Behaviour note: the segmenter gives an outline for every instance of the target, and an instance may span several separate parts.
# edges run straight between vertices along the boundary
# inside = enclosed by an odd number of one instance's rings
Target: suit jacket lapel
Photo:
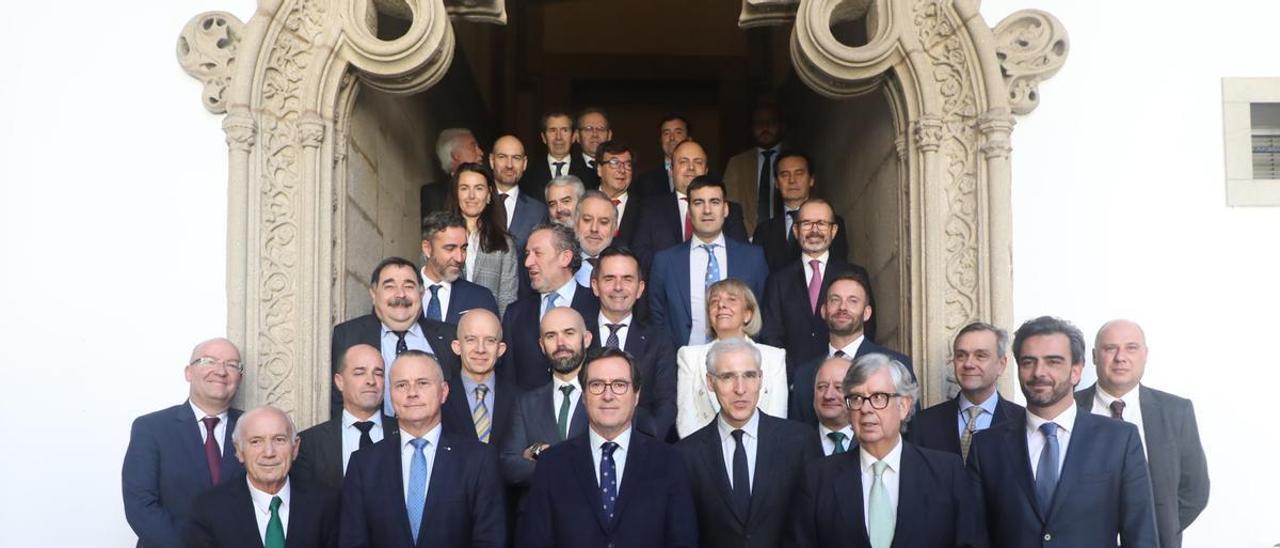
[[[228,418],[222,447],[222,457],[220,465],[221,474],[221,478],[225,479],[239,472],[243,467],[236,456],[235,449],[232,444],[232,435],[239,417],[240,413],[234,410],[228,410]]]
[[[623,469],[622,482],[618,487],[618,497],[615,507],[615,516],[611,523],[607,524],[606,530],[612,530],[621,520],[628,502],[633,497],[632,492],[636,491],[635,484],[648,481],[644,467],[649,458],[649,451],[648,440],[644,439],[644,435],[638,432],[633,425],[629,444],[627,459]]]
[[[427,523],[426,517],[431,508],[438,508],[442,507],[440,499],[448,494],[461,492],[461,489],[456,486],[459,476],[455,473],[458,469],[454,462],[457,457],[452,453],[453,440],[442,434],[436,451],[429,482],[427,496],[424,506],[423,517],[421,523]],[[415,539],[415,545],[420,544],[420,539]],[[420,537],[425,529],[423,526],[420,530]],[[392,501],[397,500],[393,496]],[[401,504],[402,508],[407,505]],[[397,468],[397,472],[401,469]]]
[[[854,524],[853,529],[856,535],[855,544],[861,546],[870,546],[870,540],[866,525],[866,518],[863,500],[860,455],[858,451],[850,451],[841,455],[832,457],[843,461],[832,483],[835,487],[837,505],[843,518]]]
[[[676,261],[675,270],[674,283],[679,293],[679,301],[683,309],[686,318],[692,319],[691,304],[691,288],[689,282],[690,274],[690,266],[689,264],[691,252],[688,245],[684,245],[681,250],[681,260]]]
[[[1153,394],[1147,388],[1138,385],[1139,405],[1142,414],[1143,426],[1142,432],[1149,460],[1163,460],[1164,456],[1174,454],[1174,447],[1169,447],[1172,437],[1165,434],[1169,431],[1169,426],[1163,413]]]
[[[586,433],[587,429],[587,418],[581,394],[571,413],[568,437],[572,438]]]
[[[319,523],[319,519],[312,516],[313,510],[310,499],[306,495],[304,489],[299,489],[297,482],[291,482],[291,491],[289,507],[290,517],[290,524],[286,531],[286,547],[297,546],[300,540],[308,535],[300,530],[295,529],[295,525],[300,528],[307,528]],[[292,544],[288,539],[295,539]]]
[[[1092,440],[1092,435],[1085,419],[1089,411],[1078,409],[1073,428],[1070,432],[1070,441],[1068,445],[1051,505],[1049,515],[1045,517],[1046,523],[1064,500],[1066,500],[1068,493],[1084,470],[1084,465]]]
[[[1035,514],[1042,522],[1046,522],[1034,492],[1034,475],[1031,467],[1025,432],[1025,426],[1021,424],[1011,424],[1004,427],[1002,434],[1005,439],[1005,446],[1012,450],[1008,453],[1015,462],[1010,463],[1014,471],[1013,476],[1026,497]]]
[[[727,469],[718,428],[706,436],[703,445],[702,458],[706,460],[709,469],[713,470],[715,489],[723,499],[724,505],[736,519],[739,526],[744,525],[747,521],[747,517],[739,514],[737,506],[733,500]],[[757,471],[764,469],[757,465]]]
[[[965,397],[961,394],[958,394],[955,398],[943,402],[944,415],[950,418],[945,424],[950,427],[946,430],[947,434],[945,438],[948,449],[953,449],[959,455],[961,447],[960,432],[955,422],[959,414],[959,398]],[[992,425],[996,424],[993,417]]]
[[[234,526],[238,544],[242,546],[262,548],[263,542],[258,530],[256,513],[258,508],[253,504],[251,495],[244,477],[239,479],[234,487],[236,504],[228,521]],[[293,501],[298,500],[295,495],[291,501],[291,512],[295,511]]]
[[[386,474],[393,489],[387,499],[388,503],[392,508],[396,521],[402,524],[403,537],[409,539],[415,545],[417,541],[413,536],[408,516],[407,507],[404,495],[405,491],[405,485],[403,476],[401,452],[403,447],[398,428],[388,432],[384,427],[384,440],[389,441],[383,451],[382,473]],[[437,455],[437,464],[439,461],[439,455]]]
[[[751,504],[747,523],[759,520],[755,519],[765,508],[763,502],[767,499],[774,484],[771,471],[775,470],[775,462],[780,452],[776,450],[770,450],[774,445],[774,438],[777,425],[769,417],[761,416],[758,425],[757,451],[755,472],[752,483],[751,494]],[[762,415],[762,411],[756,410]]]
[[[917,521],[929,517],[924,513],[927,509],[924,493],[929,488],[924,481],[925,465],[916,448],[904,443],[898,472],[899,482],[899,494],[896,512],[895,530],[892,545],[903,547],[916,546],[920,543],[911,542],[915,532],[928,525]]]
[[[187,454],[186,462],[192,463],[199,470],[199,474],[206,479],[204,486],[212,486],[212,478],[208,468],[203,450],[203,442],[199,425],[189,402],[183,402],[176,411],[174,418],[183,441],[181,445]]]
[[[570,453],[572,461],[573,474],[583,493],[584,499],[593,510],[592,512],[601,531],[608,533],[612,529],[606,521],[600,508],[600,488],[595,473],[594,459],[589,441],[585,438],[574,438],[569,442],[575,445]],[[628,471],[623,471],[625,476]]]
[[[667,214],[673,222],[663,223],[674,230],[673,232],[676,236],[675,241],[684,241],[684,219],[681,217],[679,205],[680,198],[678,194],[671,192],[667,201],[665,209]]]

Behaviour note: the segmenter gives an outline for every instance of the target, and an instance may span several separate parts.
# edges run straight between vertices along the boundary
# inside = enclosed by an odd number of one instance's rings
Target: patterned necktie
[[[507,210],[506,201],[509,196],[509,193],[499,193],[498,196],[497,210],[499,211],[500,220],[502,228],[507,228],[509,225],[510,214]]]
[[[421,438],[416,438],[409,441],[414,446],[414,453],[411,461],[409,485],[406,500],[406,506],[414,541],[418,539],[425,506],[427,479],[427,462],[424,452],[424,447],[428,444],[428,440]]]
[[[887,488],[883,481],[883,475],[888,465],[886,461],[880,460],[873,463],[873,470],[874,476],[868,502],[868,532],[872,548],[889,548],[892,543],[896,521],[896,512],[890,500]]]
[[[561,440],[567,439],[570,417],[570,407],[571,402],[570,397],[575,388],[571,383],[563,386],[559,389],[563,394],[561,405],[559,410],[557,424]]]
[[[961,449],[961,454],[966,463],[973,435],[977,430],[977,426],[978,418],[984,410],[979,406],[973,406],[966,409],[967,419],[965,429],[960,441]]]
[[[408,349],[405,337],[406,337],[407,331],[392,331],[397,336],[396,351],[397,356],[407,351]]]
[[[721,280],[720,267],[714,251],[718,244],[701,244],[699,247],[703,248],[708,253],[708,263],[705,276],[704,285],[704,289]]]
[[[687,204],[686,207],[686,213],[684,217],[683,241],[688,241],[692,236],[693,226],[692,228],[691,214],[687,212]],[[688,203],[688,197],[680,197],[679,199],[687,203]]]
[[[474,390],[476,405],[472,413],[472,417],[477,435],[477,439],[484,443],[489,443],[492,426],[491,419],[485,401],[489,389],[486,385],[481,384],[476,386]]]
[[[1109,404],[1110,411],[1112,419],[1123,420],[1123,415],[1126,405],[1124,401],[1116,399]]]
[[[542,315],[539,317],[545,316],[546,313],[557,306],[556,302],[559,297],[558,293],[553,292],[548,294],[544,298],[544,305]]]
[[[1036,473],[1034,489],[1043,516],[1048,516],[1058,478],[1059,442],[1056,435],[1057,425],[1051,421],[1041,425],[1039,429],[1046,439],[1046,443],[1041,452]]]
[[[361,432],[358,448],[361,449],[373,444],[370,432],[374,424],[372,421],[358,421],[353,423],[354,427]]]
[[[758,181],[758,205],[757,222],[761,223],[772,217],[771,200],[773,192],[773,187],[771,177],[773,172],[771,162],[771,158],[774,154],[774,150],[765,150],[760,153],[763,155]]]
[[[429,288],[431,295],[426,312],[426,318],[437,321],[443,321],[441,306],[438,294],[442,284],[431,284]]]
[[[844,442],[846,435],[842,432],[837,431],[835,432],[828,432],[827,437],[834,443],[834,448],[831,454],[834,455],[845,453],[846,449]]]
[[[734,502],[740,517],[745,518],[749,514],[751,494],[749,469],[746,450],[743,442],[744,430],[736,429],[731,432],[735,445],[732,464],[733,472],[733,483],[732,487]]]
[[[560,177],[563,175],[562,170],[566,162],[562,161],[553,162],[555,170],[554,177]]]
[[[613,521],[617,495],[617,480],[616,467],[613,454],[619,445],[611,440],[602,444],[602,454],[600,466],[600,480],[602,507],[604,514],[609,522]]]
[[[201,420],[205,426],[206,432],[206,436],[204,446],[204,450],[213,486],[217,485],[220,481],[221,450],[215,435],[215,429],[221,420],[217,417],[206,417]]]
[[[620,343],[618,333],[621,328],[626,326],[626,324],[619,324],[607,323],[606,326],[609,330],[609,334],[605,346],[613,348],[620,348]]]
[[[823,282],[821,266],[821,261],[817,259],[813,259],[809,261],[812,272],[808,288],[808,292],[811,309],[815,314],[818,312],[818,302]]]
[[[285,535],[281,519],[279,515],[279,509],[282,503],[282,499],[278,496],[273,496],[270,502],[270,516],[265,533],[264,544],[264,548],[285,548]]]

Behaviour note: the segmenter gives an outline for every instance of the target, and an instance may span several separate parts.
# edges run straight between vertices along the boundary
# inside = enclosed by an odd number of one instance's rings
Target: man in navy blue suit
[[[632,422],[643,386],[633,359],[623,350],[609,347],[593,350],[578,374],[589,423],[588,432],[547,449],[541,456],[520,517],[516,546],[523,548],[547,548],[652,547],[691,548],[699,544],[696,517],[689,481],[677,450],[632,428]]]
[[[978,477],[986,509],[986,524],[993,548],[1043,546],[1094,548],[1108,546],[1152,548],[1159,547],[1151,483],[1139,433],[1134,425],[1079,410],[1072,392],[1083,370],[1085,346],[1082,332],[1067,321],[1047,316],[1029,320],[1016,331],[1012,349],[1017,362],[1019,383],[1027,400],[1025,420],[999,424],[974,435],[967,466]]]
[[[132,425],[130,440],[123,464],[122,487],[126,519],[139,539],[137,547],[171,547],[181,545],[180,535],[188,523],[192,502],[198,494],[209,489],[223,480],[244,472],[244,468],[227,446],[241,411],[230,407],[243,371],[240,353],[234,344],[222,337],[199,343],[193,350],[184,374],[190,385],[188,400],[175,406],[139,417]]]
[[[543,189],[545,181],[535,189],[530,189],[521,184],[529,161],[523,144],[515,135],[504,135],[495,141],[490,159],[498,195],[491,198],[503,209],[507,225],[504,226],[515,240],[517,249],[523,251],[529,235],[537,225],[548,222],[549,217]]]
[[[427,215],[422,222],[422,253],[425,260],[421,272],[424,287],[423,302],[423,315],[428,319],[457,325],[460,317],[466,311],[477,308],[487,309],[496,315],[498,311],[496,299],[488,289],[460,278],[466,260],[467,246],[467,233],[465,221],[458,215],[442,211]]]
[[[713,283],[731,277],[744,281],[758,297],[762,296],[768,272],[763,253],[758,247],[726,236],[723,229],[730,210],[724,185],[718,180],[703,176],[695,179],[688,187],[689,207],[693,236],[687,244],[680,244],[661,251],[655,255],[650,278],[649,300],[653,323],[667,328],[677,346],[707,343],[707,327],[705,289]]]
[[[368,547],[430,547],[434,548],[499,547],[506,543],[506,521],[496,453],[492,448],[469,436],[444,431],[441,424],[441,408],[450,394],[443,370],[430,354],[409,349],[394,360],[389,381],[399,427],[380,442],[356,452],[351,458],[343,488],[339,545],[345,548]]]

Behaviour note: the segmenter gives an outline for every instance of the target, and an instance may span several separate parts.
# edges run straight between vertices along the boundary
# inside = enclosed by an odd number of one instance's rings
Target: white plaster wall
[[[1174,4],[1150,0],[1049,2],[1042,0],[986,0],[981,11],[991,26],[1016,9],[1043,8],[1058,16],[1071,35],[1071,54],[1061,73],[1040,88],[1042,106],[1019,122],[1013,133],[1014,305],[1017,323],[1044,313],[1069,318],[1091,337],[1107,318],[1130,317],[1145,326],[1150,350],[1146,383],[1193,399],[1210,467],[1212,490],[1208,510],[1185,532],[1185,547],[1270,547],[1280,542],[1280,478],[1275,465],[1280,448],[1275,425],[1280,415],[1272,401],[1280,378],[1275,340],[1280,296],[1275,274],[1280,267],[1280,208],[1226,208],[1220,78],[1225,77],[1280,77],[1280,60],[1276,58],[1275,21],[1280,20],[1280,2],[1227,0],[1209,4]],[[1095,378],[1090,360],[1085,384]]]
[[[4,391],[0,406],[0,546],[133,546],[136,539],[123,519],[119,474],[131,423],[135,416],[184,401],[187,388],[181,371],[195,342],[225,332],[226,149],[219,120],[200,106],[200,84],[183,73],[176,60],[175,43],[187,19],[205,10],[228,10],[246,21],[257,5],[251,0],[149,0],[127,4],[78,0],[66,3],[7,2],[0,23],[0,56],[4,70],[0,94],[0,257],[0,345],[4,350]],[[153,151],[144,162],[136,155],[143,146]]]

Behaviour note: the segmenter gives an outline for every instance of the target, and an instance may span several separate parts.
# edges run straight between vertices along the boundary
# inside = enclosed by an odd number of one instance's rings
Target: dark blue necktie
[[[1035,481],[1035,493],[1043,515],[1047,517],[1050,509],[1059,474],[1058,466],[1059,458],[1059,443],[1056,436],[1057,424],[1048,422],[1041,425],[1039,429],[1046,439],[1046,443],[1040,455]]]
[[[748,515],[750,504],[750,480],[746,450],[743,443],[744,430],[738,429],[731,432],[735,445],[735,449],[733,457],[733,498],[740,516],[744,517]]]
[[[609,441],[602,444],[602,455],[600,467],[600,482],[603,512],[608,521],[613,522],[617,495],[617,481],[616,466],[613,457],[614,452],[619,446],[616,442]]]
[[[439,290],[442,286],[439,284],[433,284],[429,286],[431,295],[426,312],[427,319],[438,321],[443,321],[443,319],[440,302],[438,295]]]

